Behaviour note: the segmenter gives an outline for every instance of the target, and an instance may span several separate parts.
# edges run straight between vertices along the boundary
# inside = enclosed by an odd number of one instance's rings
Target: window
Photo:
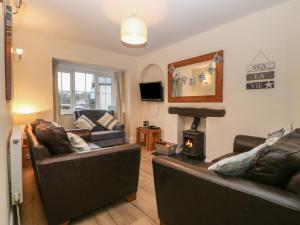
[[[75,110],[86,109],[96,109],[96,88],[94,78],[95,80],[95,75],[91,74],[87,74],[83,73],[75,72]]]
[[[110,77],[104,77],[100,76],[102,77],[98,77],[98,81],[100,93],[100,109],[108,109],[113,105],[112,102],[112,78]]]
[[[58,85],[59,95],[61,114],[72,114],[75,110],[88,109],[99,109],[110,110],[114,108],[113,87],[113,78],[112,74],[102,74],[95,72],[86,72],[79,70],[75,70],[68,68],[63,68],[63,69],[59,67],[58,78]]]
[[[71,88],[70,83],[71,85],[70,78],[70,73],[62,72],[58,72],[58,86],[60,101],[60,105],[61,111],[67,111],[71,110],[72,106],[71,99]]]

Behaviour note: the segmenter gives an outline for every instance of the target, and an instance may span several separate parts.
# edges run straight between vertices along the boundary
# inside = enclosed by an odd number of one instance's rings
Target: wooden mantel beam
[[[210,117],[224,117],[225,115],[225,110],[223,109],[217,110],[217,109],[199,108],[194,108],[176,107],[169,107],[169,114],[176,114],[180,116],[193,117],[199,117],[203,118]]]

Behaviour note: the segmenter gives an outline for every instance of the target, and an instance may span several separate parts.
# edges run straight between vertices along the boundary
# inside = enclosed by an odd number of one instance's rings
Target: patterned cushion
[[[93,129],[96,125],[88,118],[84,115],[83,115],[79,117],[74,124],[77,127],[81,129],[86,129],[93,130]]]
[[[69,132],[67,133],[71,146],[71,150],[74,152],[78,152],[89,151],[90,149],[89,145],[79,136],[73,133]]]
[[[109,130],[113,130],[113,128],[117,125],[119,121],[114,117],[108,113],[106,113],[96,122],[98,123],[102,126],[108,129]]]

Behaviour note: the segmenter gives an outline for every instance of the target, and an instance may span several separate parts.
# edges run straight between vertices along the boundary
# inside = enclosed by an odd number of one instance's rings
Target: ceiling
[[[24,2],[19,14],[15,17],[15,29],[19,29],[23,28],[36,32],[40,32],[63,39],[73,41],[116,52],[129,55],[136,56],[142,55],[193,36],[212,28],[263,9],[267,8],[286,1],[287,0],[88,0],[23,0]],[[138,49],[127,48],[121,45],[120,40],[120,24],[123,19],[131,15],[135,11],[139,17],[144,18],[149,27],[148,32],[148,43],[146,47]]]

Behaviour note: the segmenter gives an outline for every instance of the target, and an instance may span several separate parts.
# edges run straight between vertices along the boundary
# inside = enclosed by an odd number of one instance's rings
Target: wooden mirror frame
[[[219,50],[221,51],[214,52],[196,57],[180,61],[174,63],[168,64],[168,101],[169,103],[173,103],[178,102],[176,103],[185,102],[223,102],[223,70],[224,58],[223,50]],[[223,57],[222,61],[216,65],[216,77],[215,81],[216,83],[215,87],[216,87],[215,95],[191,96],[187,96],[177,97],[172,96],[172,73],[170,72],[170,68],[172,65],[176,68],[190,65],[203,62],[209,61],[213,59],[216,54],[217,54],[222,57]]]

